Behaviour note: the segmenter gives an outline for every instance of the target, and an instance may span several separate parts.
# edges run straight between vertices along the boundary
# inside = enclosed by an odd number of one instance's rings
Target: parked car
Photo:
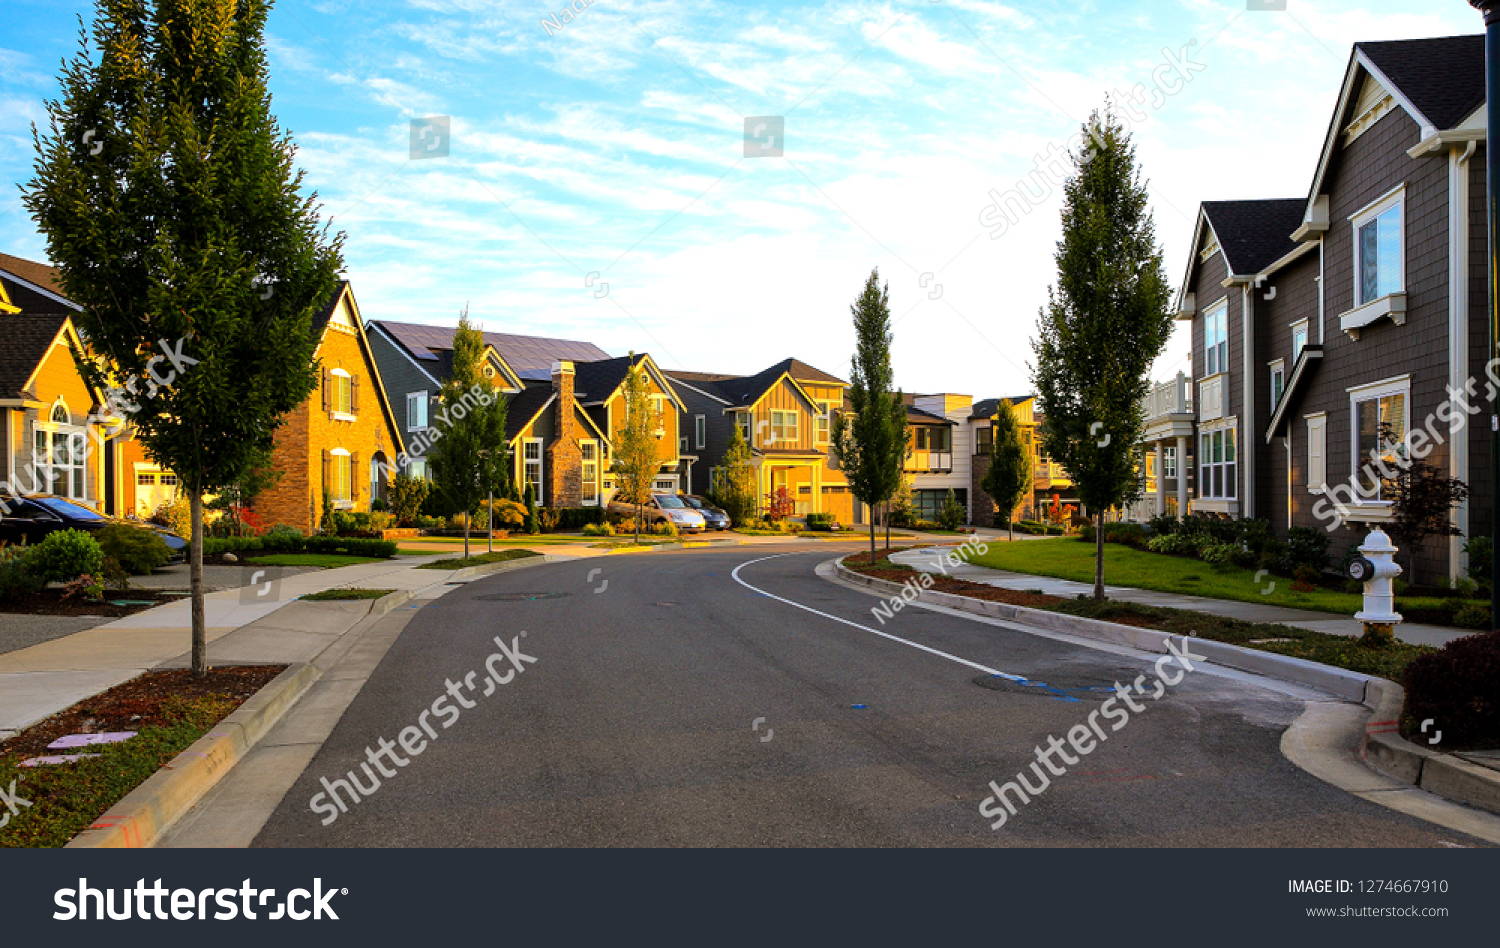
[[[725,511],[711,504],[704,498],[698,495],[685,494],[680,497],[690,507],[698,512],[705,520],[708,528],[718,531],[728,530],[731,525],[731,519]]]
[[[707,523],[703,515],[686,504],[682,498],[674,494],[653,492],[646,503],[641,506],[642,521],[650,524],[673,523],[680,532],[695,533],[705,531]],[[636,514],[636,505],[621,501],[610,501],[608,511],[624,517],[633,518]]]
[[[0,540],[12,544],[36,545],[50,533],[68,529],[76,529],[93,532],[112,524],[122,524],[155,531],[169,547],[174,560],[186,556],[187,540],[155,524],[109,517],[80,501],[44,494],[22,497],[0,495]]]

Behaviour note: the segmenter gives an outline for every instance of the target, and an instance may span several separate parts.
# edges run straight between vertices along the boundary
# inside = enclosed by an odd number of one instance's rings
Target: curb
[[[1167,643],[1173,639],[1168,633],[1099,620],[923,589],[916,598],[921,601],[983,616],[1020,622],[1043,630],[1064,633],[1153,652],[1168,653]],[[1193,637],[1191,641],[1195,651],[1214,663],[1307,686],[1353,701],[1363,701],[1371,677],[1296,658]],[[841,558],[834,561],[838,577],[896,597],[911,587],[857,573],[844,566]]]
[[[1450,754],[1429,750],[1406,740],[1399,734],[1399,724],[1404,702],[1404,689],[1398,684],[1382,679],[1371,679],[1362,703],[1372,710],[1359,751],[1359,756],[1372,768],[1398,781],[1416,786],[1445,798],[1493,813],[1500,813],[1500,773],[1470,763]]]
[[[526,567],[561,561],[561,557],[554,554],[542,554],[534,557],[526,557],[504,561],[460,568],[449,576],[447,582],[451,582]],[[393,608],[401,603],[396,603],[389,608]]]
[[[203,797],[290,709],[323,674],[312,663],[297,663],[290,666],[190,746],[119,801],[67,844],[65,848],[146,848],[152,846],[159,836]]]

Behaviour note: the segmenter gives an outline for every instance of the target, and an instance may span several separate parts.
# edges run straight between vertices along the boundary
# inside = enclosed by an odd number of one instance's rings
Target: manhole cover
[[[486,601],[511,602],[558,599],[568,597],[570,593],[554,592],[512,592],[508,593],[498,593],[478,596],[474,598]]]

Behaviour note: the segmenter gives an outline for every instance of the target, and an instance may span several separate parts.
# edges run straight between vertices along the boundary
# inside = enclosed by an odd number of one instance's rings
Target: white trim
[[[1307,483],[1306,488],[1308,493],[1321,494],[1327,490],[1327,412],[1317,412],[1303,415],[1308,431],[1308,463],[1306,475]],[[1320,471],[1314,471],[1313,456],[1315,443],[1318,448],[1318,463],[1321,467]]]
[[[7,270],[0,268],[8,281],[15,283],[31,291],[67,306],[75,311],[82,312],[81,306],[51,290],[26,280]]]
[[[1403,182],[1350,216],[1348,220],[1352,224],[1351,249],[1353,257],[1353,294],[1355,311],[1384,297],[1396,293],[1404,293],[1407,288],[1407,215],[1406,186]],[[1361,229],[1389,211],[1397,209],[1398,240],[1397,244],[1399,285],[1397,289],[1369,300],[1362,299],[1362,244],[1359,235]]]
[[[1205,351],[1203,367],[1206,373],[1205,378],[1228,372],[1228,297],[1227,292],[1224,297],[1203,307],[1202,314],[1205,329],[1204,334]],[[1210,361],[1209,356],[1212,347],[1209,341],[1209,321],[1222,306],[1223,312],[1224,344],[1223,358]]]
[[[1268,394],[1276,396],[1274,381],[1277,375],[1281,375],[1282,389],[1279,397],[1275,397],[1269,403],[1272,411],[1274,412],[1281,399],[1285,397],[1285,387],[1286,377],[1285,360],[1281,357],[1268,362]]]
[[[1460,390],[1468,379],[1469,284],[1470,212],[1469,162],[1478,146],[1471,140],[1463,149],[1453,148],[1449,154],[1449,294],[1448,357],[1450,391]],[[1469,438],[1463,421],[1455,415],[1450,422],[1450,476],[1469,482]],[[1453,522],[1462,535],[1449,538],[1449,578],[1459,578],[1467,566],[1467,557],[1462,548],[1469,529],[1469,503],[1467,499],[1457,505],[1453,513]]]
[[[1296,337],[1299,326],[1303,329],[1304,338],[1303,346],[1311,344],[1309,320],[1306,317],[1288,324],[1292,334],[1293,347],[1292,360],[1294,364],[1301,354],[1301,350],[1297,348],[1296,341]]]
[[[367,325],[372,326],[380,332],[391,346],[434,384],[435,388],[441,388],[442,384],[413,357],[404,345],[400,344],[378,321],[370,321]]]
[[[672,380],[676,385],[680,385],[696,393],[727,406],[731,404],[730,402],[694,386],[680,379],[672,378]]]
[[[1362,328],[1372,324],[1382,318],[1390,318],[1395,325],[1404,325],[1406,318],[1406,293],[1401,291],[1387,294],[1340,315],[1339,319],[1340,329],[1348,334],[1352,340],[1357,341]]]
[[[1404,414],[1401,427],[1404,437],[1410,432],[1412,411],[1410,391],[1411,385],[1410,373],[1345,389],[1349,396],[1350,476],[1350,485],[1356,487],[1353,507],[1391,506],[1389,501],[1365,499],[1359,495],[1358,486],[1362,480],[1361,475],[1362,466],[1359,445],[1358,403],[1374,400],[1399,394],[1403,396],[1402,406]]]
[[[421,432],[427,430],[428,424],[412,425],[412,405],[414,399],[423,405],[423,415],[428,417],[430,413],[430,395],[426,391],[406,393],[406,431],[411,432]],[[429,419],[424,416],[424,421]]]
[[[525,448],[529,445],[535,443],[538,447],[536,462],[537,475],[535,504],[539,507],[545,505],[544,496],[546,483],[545,456],[544,438],[522,438],[521,443],[521,450],[519,454],[521,479],[520,484],[523,494],[528,483],[526,476],[528,460],[525,455]]]
[[[1411,375],[1408,373],[1373,382],[1345,388],[1346,394],[1362,399],[1403,391],[1409,392],[1411,379]]]
[[[696,414],[694,417],[694,444],[696,450],[702,450],[706,448],[707,436],[707,416],[703,414]]]

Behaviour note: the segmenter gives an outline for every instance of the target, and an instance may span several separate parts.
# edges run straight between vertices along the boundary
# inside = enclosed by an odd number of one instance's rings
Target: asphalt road
[[[1003,785],[1023,770],[1035,788],[1034,750],[1101,712],[1115,682],[1154,681],[1151,663],[917,608],[907,608],[881,626],[870,614],[878,600],[818,578],[813,569],[836,549],[804,542],[783,547],[614,556],[504,573],[470,583],[420,608],[256,840],[256,846],[1423,846],[1484,844],[1353,797],[1299,770],[1278,752],[1280,734],[1303,709],[1299,701],[1237,680],[1193,671],[1114,730],[1116,718],[1093,717],[1106,736],[1062,772],[995,831],[980,810],[992,780]],[[358,768],[383,737],[395,746],[379,788],[343,813],[318,793],[352,769],[366,788],[373,782]],[[523,654],[490,666],[503,683],[482,695],[495,635]],[[404,728],[410,745],[425,742],[416,757],[396,744]],[[823,613],[805,611],[746,587],[733,574],[746,584]],[[975,665],[1048,686],[999,678]]]

